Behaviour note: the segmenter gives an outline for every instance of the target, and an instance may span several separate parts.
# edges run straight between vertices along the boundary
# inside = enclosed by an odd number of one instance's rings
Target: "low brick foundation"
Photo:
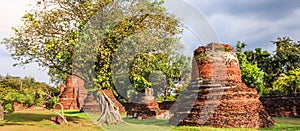
[[[265,109],[271,116],[284,117],[300,117],[300,95],[299,93],[297,94],[292,94],[277,96],[273,96],[261,97],[260,99]]]

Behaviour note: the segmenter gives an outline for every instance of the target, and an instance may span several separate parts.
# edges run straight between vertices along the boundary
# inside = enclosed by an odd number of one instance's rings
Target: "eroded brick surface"
[[[212,43],[207,46],[202,46],[195,50],[194,55],[195,60],[193,63],[192,83],[187,87],[187,91],[183,93],[170,109],[170,112],[174,113],[174,116],[170,119],[170,123],[174,124],[196,126],[228,127],[245,127],[252,128],[269,127],[274,125],[274,121],[265,110],[259,99],[259,95],[255,89],[249,88],[242,82],[240,69],[233,47],[227,44]]]
[[[62,83],[61,85],[61,89],[60,93],[58,97],[58,102],[62,104],[64,108],[64,109],[68,109],[77,110],[81,108],[83,104],[87,94],[87,91],[84,86],[84,81],[81,79],[75,76],[69,76],[66,81],[66,83]],[[61,108],[58,104],[57,106],[56,104],[55,109],[59,109]]]

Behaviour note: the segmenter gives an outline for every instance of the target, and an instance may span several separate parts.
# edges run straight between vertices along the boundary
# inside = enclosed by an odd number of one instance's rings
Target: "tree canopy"
[[[300,91],[300,68],[299,68],[295,70],[291,70],[286,74],[282,73],[277,79],[277,80],[273,82],[273,88],[274,90],[279,92],[280,93],[295,93]]]
[[[80,76],[84,79],[96,81],[98,87],[103,88],[108,88],[112,87],[111,72],[111,60],[114,54],[122,43],[128,42],[132,45],[137,45],[132,48],[141,48],[146,45],[152,51],[164,50],[170,54],[174,51],[177,39],[174,35],[181,32],[179,28],[180,24],[173,16],[166,13],[165,9],[161,7],[162,1],[156,0],[151,2],[142,0],[135,1],[131,0],[120,0],[116,1],[106,0],[99,0],[75,1],[69,0],[65,1],[57,0],[52,0],[48,1],[38,1],[35,9],[25,14],[22,19],[24,25],[20,27],[14,28],[14,37],[4,40],[14,59],[18,60],[17,66],[33,62],[37,62],[40,66],[49,68],[49,74],[53,80],[65,80],[67,76],[72,74]],[[135,41],[124,40],[129,38]],[[92,65],[86,63],[92,63]]]
[[[299,69],[300,63],[299,65],[300,55],[300,45],[299,41],[295,42],[288,37],[279,37],[274,41],[271,42],[276,46],[276,50],[272,53],[268,53],[270,52],[260,49],[262,48],[256,48],[253,52],[252,50],[248,50],[243,53],[241,49],[247,45],[238,43],[237,48],[237,53],[239,57],[240,62],[245,61],[253,65],[258,65],[254,68],[248,67],[244,68],[241,66],[242,73],[246,75],[243,79],[247,77],[250,77],[252,73],[257,72],[258,69],[262,71],[258,76],[264,75],[263,84],[265,86],[265,90],[260,93],[265,95],[272,94],[281,94],[292,93],[298,91],[297,82],[295,84],[295,80],[297,80],[297,73]],[[257,77],[252,78],[252,80],[257,79]],[[249,83],[255,83],[254,81]],[[247,71],[243,69],[249,70]]]

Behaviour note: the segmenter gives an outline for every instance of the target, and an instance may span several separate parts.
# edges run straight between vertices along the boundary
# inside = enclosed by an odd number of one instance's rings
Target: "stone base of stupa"
[[[220,85],[215,84],[209,85],[198,85],[197,86],[198,82],[194,82],[194,84],[189,86],[186,94],[190,94],[189,96],[185,96],[185,98],[179,99],[181,101],[177,103],[178,108],[176,113],[174,115],[170,120],[170,124],[175,124],[189,126],[200,126],[223,127],[240,127],[253,128],[270,127],[274,125],[274,121],[268,114],[265,110],[260,101],[256,90],[254,89],[248,88],[245,84],[241,83],[235,86],[223,87]],[[189,98],[189,97],[195,97],[193,102],[193,98]],[[197,95],[196,97],[195,96],[195,91]]]
[[[153,95],[154,90],[152,88],[148,88],[146,89],[145,90],[145,96],[142,97],[140,103],[136,103],[134,104],[130,107],[126,109],[128,118],[146,119],[169,119],[169,112],[165,110],[161,110],[159,107],[158,101],[156,99]]]

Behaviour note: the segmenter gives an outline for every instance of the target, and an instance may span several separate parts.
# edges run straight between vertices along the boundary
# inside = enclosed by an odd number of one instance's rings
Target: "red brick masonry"
[[[241,73],[237,59],[233,49],[234,48],[227,44],[212,43],[206,46],[202,46],[195,50],[194,57],[192,79],[192,83],[187,87],[187,91],[183,92],[175,104],[170,109],[170,113],[175,115],[168,121],[172,124],[199,126],[226,127],[244,127],[251,128],[270,127],[274,125],[274,120],[268,115],[259,99],[259,95],[255,89],[249,88],[242,82]]]

